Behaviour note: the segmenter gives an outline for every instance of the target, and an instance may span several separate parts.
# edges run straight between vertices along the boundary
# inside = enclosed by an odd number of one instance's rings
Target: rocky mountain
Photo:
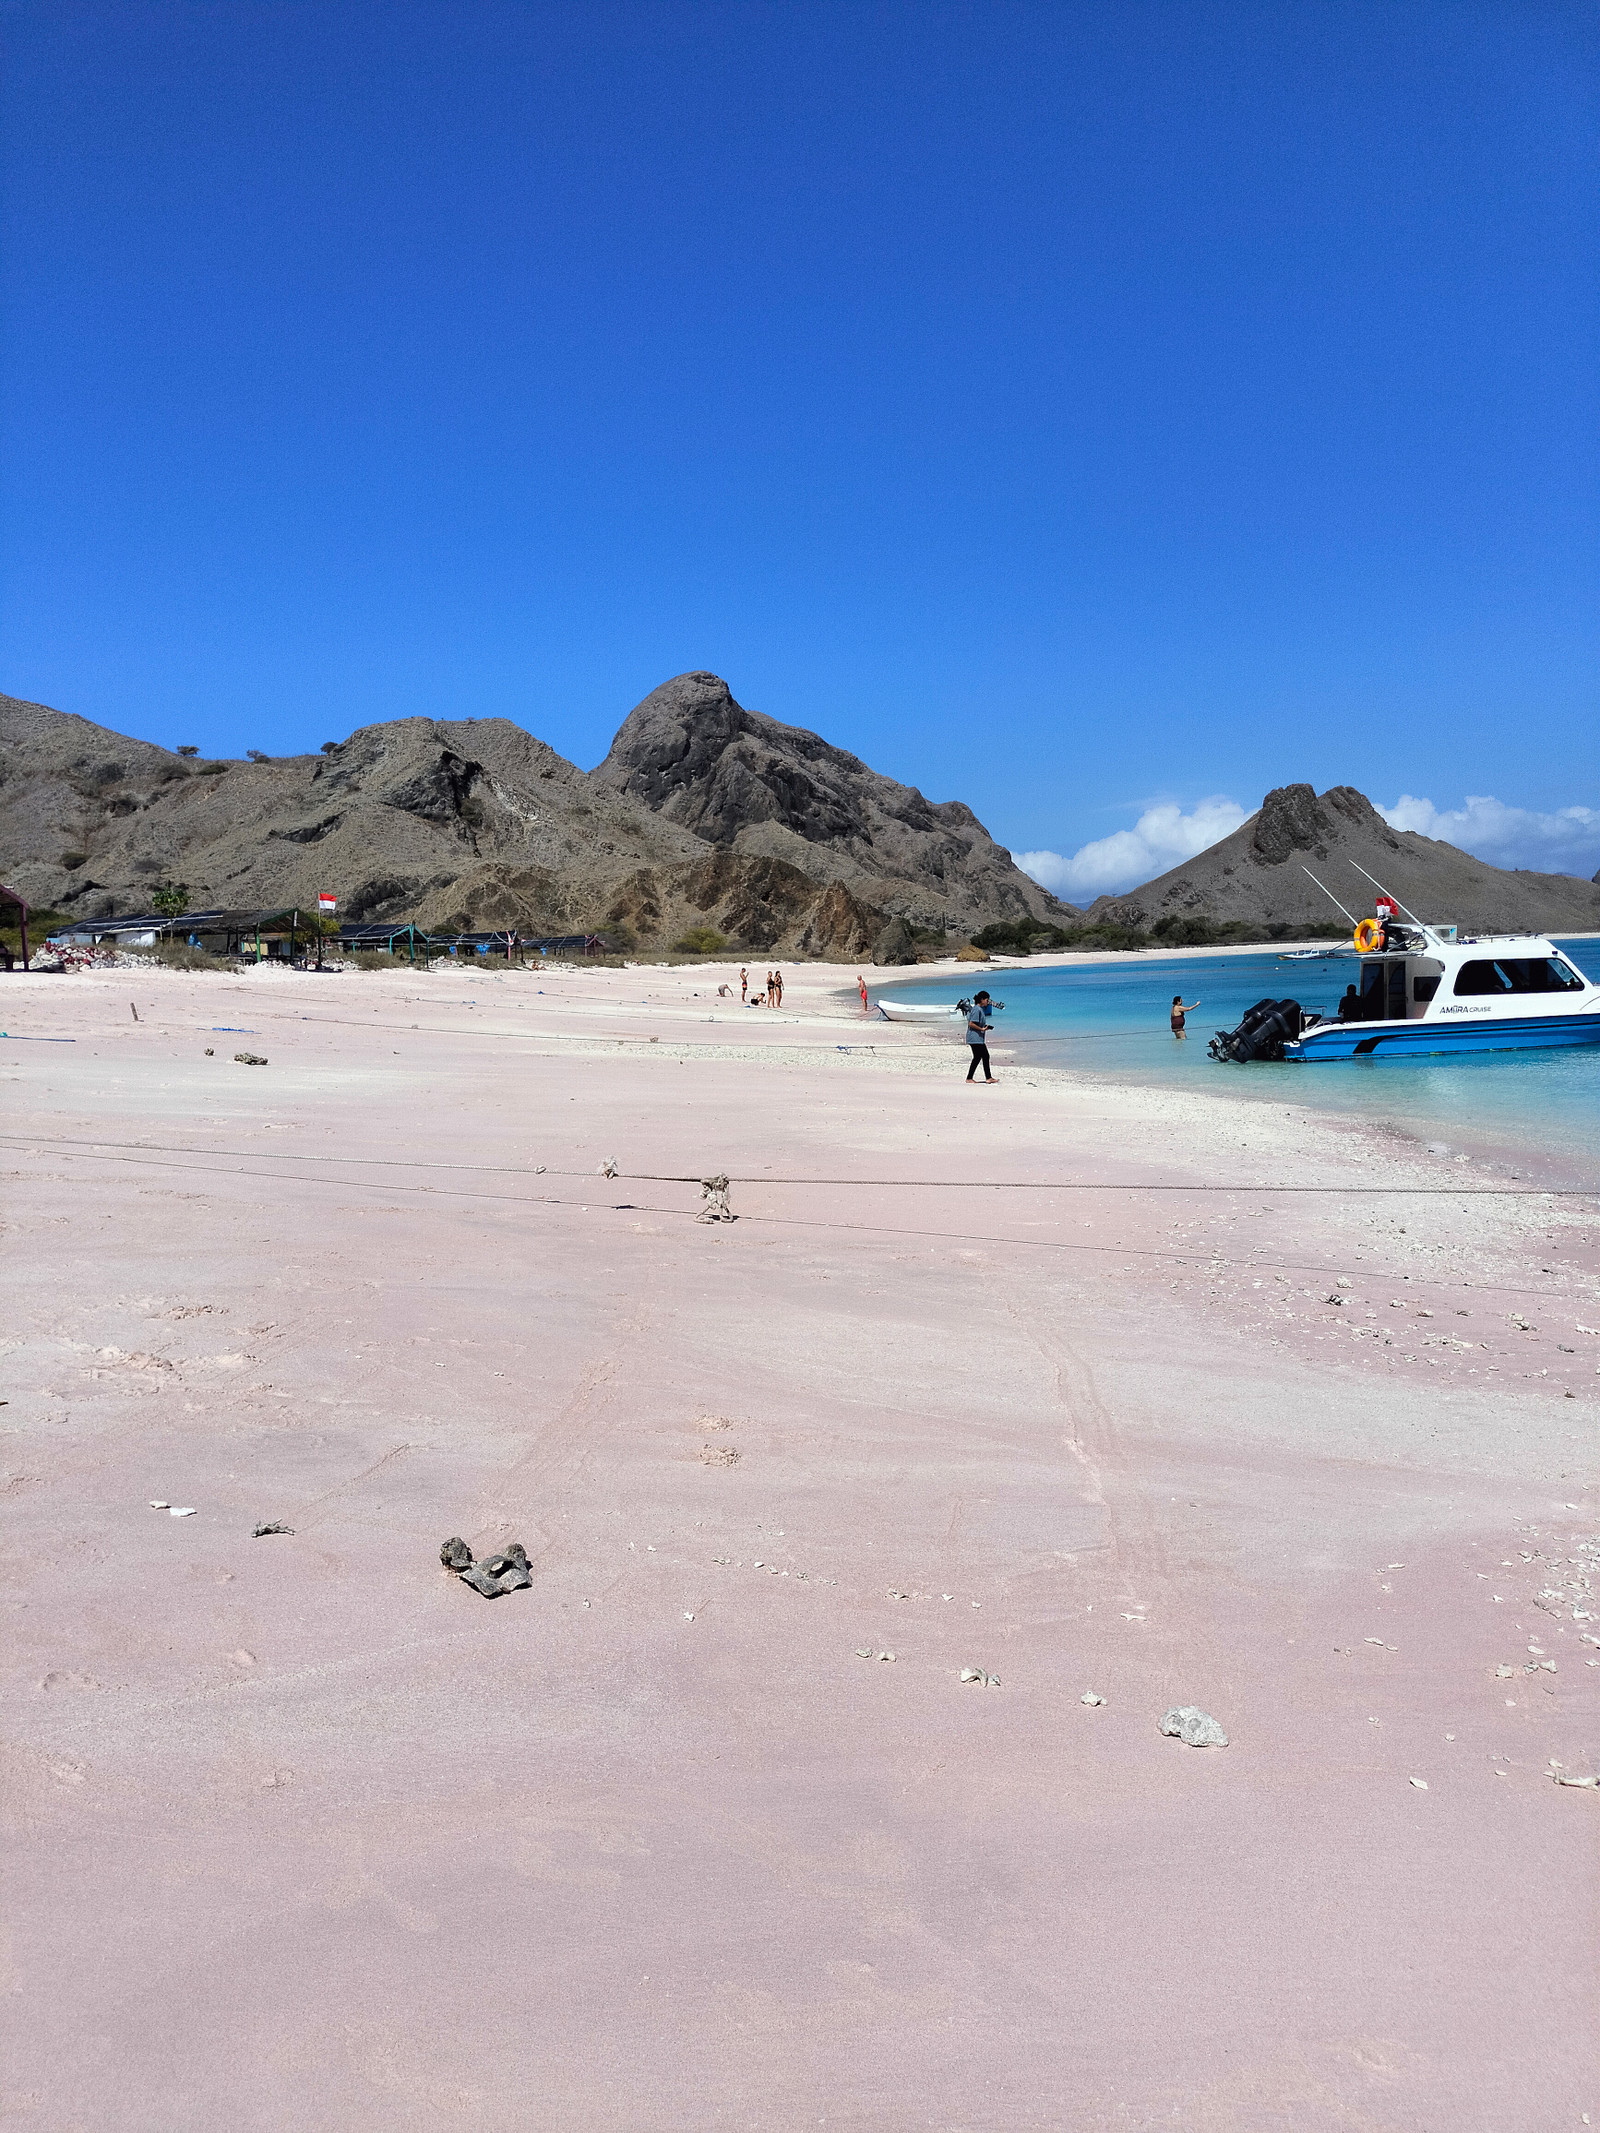
[[[590,782],[602,790],[630,798],[724,852],[782,862],[820,883],[836,884],[902,914],[912,924],[963,935],[995,917],[1061,919],[1069,910],[1022,872],[962,802],[929,803],[916,788],[900,785],[813,733],[741,707],[718,675],[690,672],[659,687],[629,714]]]
[[[1349,786],[1334,786],[1319,797],[1308,783],[1269,791],[1259,811],[1214,847],[1125,895],[1099,898],[1090,917],[1148,928],[1167,915],[1244,921],[1253,926],[1338,923],[1338,912],[1307,874],[1308,867],[1349,910],[1359,915],[1371,911],[1374,889],[1355,868],[1363,867],[1418,916],[1472,930],[1600,930],[1600,886],[1574,876],[1498,869],[1444,842],[1391,829],[1364,794]]]
[[[937,808],[814,737],[743,712],[715,677],[688,676],[657,691],[626,722],[605,764],[588,775],[511,721],[406,719],[365,727],[319,754],[268,761],[197,761],[38,704],[0,696],[0,877],[37,905],[87,917],[145,908],[161,881],[183,880],[193,907],[310,907],[320,889],[332,889],[346,918],[415,917],[430,927],[612,932],[624,945],[663,946],[692,926],[709,926],[754,951],[865,957],[900,918],[954,932],[1024,909],[1058,910],[958,803]],[[715,806],[695,814],[692,777],[675,776],[662,702],[675,708],[682,750],[698,766],[725,762],[733,737],[769,728],[773,738],[748,774],[749,823],[740,820],[736,767],[710,777]],[[778,766],[810,749],[815,767],[807,803],[798,774],[785,787]],[[662,758],[655,782],[635,789],[650,751]]]

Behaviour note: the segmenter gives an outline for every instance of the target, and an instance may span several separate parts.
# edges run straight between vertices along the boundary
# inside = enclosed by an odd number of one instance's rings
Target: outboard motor
[[[1247,1011],[1239,1026],[1232,1032],[1217,1031],[1208,1048],[1211,1056],[1225,1063],[1282,1060],[1285,1044],[1299,1039],[1303,1024],[1302,1010],[1295,1000],[1267,1000],[1257,1003]]]

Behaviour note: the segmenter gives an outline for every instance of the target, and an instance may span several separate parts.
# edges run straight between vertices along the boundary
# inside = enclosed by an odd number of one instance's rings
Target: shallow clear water
[[[1305,1007],[1333,1013],[1355,958],[1294,964],[1265,949],[1252,955],[1156,959],[1130,956],[1125,962],[1035,969],[1006,969],[959,984],[914,982],[889,987],[894,997],[929,1003],[950,1001],[982,982],[1007,1005],[997,1019],[997,1039],[1017,1048],[1017,1065],[1033,1062],[1165,1086],[1192,1086],[1249,1101],[1292,1102],[1390,1122],[1423,1139],[1503,1147],[1578,1161],[1574,1182],[1600,1181],[1600,1047],[1412,1059],[1372,1058],[1318,1064],[1223,1066],[1207,1056],[1212,1032],[1235,1027],[1246,1009],[1262,998],[1295,998]],[[1600,979],[1600,939],[1563,940],[1564,951],[1591,979]],[[1171,1000],[1181,985],[1184,1002],[1198,999],[1184,1043],[1173,1041],[1168,1024]]]

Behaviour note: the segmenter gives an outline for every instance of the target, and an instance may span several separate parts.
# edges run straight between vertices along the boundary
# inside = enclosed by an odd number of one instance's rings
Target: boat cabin
[[[1474,1007],[1515,1003],[1525,1011],[1535,996],[1568,996],[1588,990],[1588,981],[1552,944],[1535,936],[1442,944],[1434,953],[1424,952],[1415,935],[1404,949],[1393,948],[1363,956],[1356,979],[1348,986],[1332,1018],[1341,1022],[1404,1021],[1450,1011],[1456,1001],[1471,1001]]]

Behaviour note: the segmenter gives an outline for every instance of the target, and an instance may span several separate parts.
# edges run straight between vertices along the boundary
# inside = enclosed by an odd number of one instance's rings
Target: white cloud
[[[1116,893],[1140,885],[1217,843],[1247,819],[1247,811],[1230,798],[1218,795],[1200,801],[1187,814],[1173,801],[1147,808],[1132,828],[1086,844],[1068,856],[1047,850],[1016,853],[1017,865],[1044,887],[1080,905],[1103,893]]]
[[[1592,876],[1600,865],[1600,810],[1575,804],[1547,814],[1509,805],[1491,796],[1467,796],[1459,809],[1441,810],[1429,799],[1403,794],[1390,806],[1379,805],[1379,811],[1391,827],[1450,843],[1495,865]]]

